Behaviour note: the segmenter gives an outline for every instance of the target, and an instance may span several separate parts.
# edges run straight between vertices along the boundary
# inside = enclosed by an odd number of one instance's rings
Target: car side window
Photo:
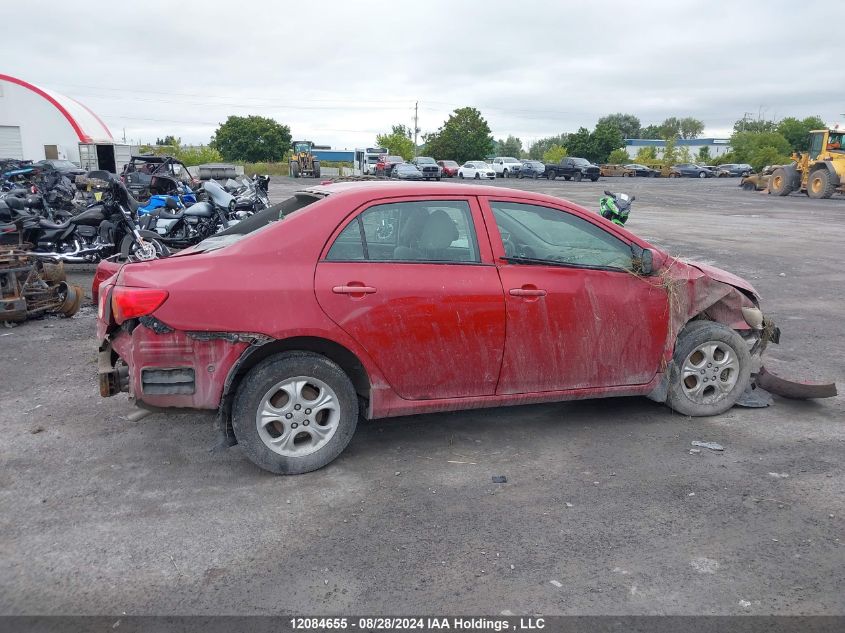
[[[326,261],[421,262],[445,262],[480,263],[480,256],[469,204],[465,201],[441,201],[402,202],[376,205],[365,210],[339,234],[326,256]]]
[[[593,223],[561,210],[535,205],[511,202],[491,202],[493,213],[502,239],[506,257],[516,259],[547,261],[551,264],[560,264],[586,268],[631,270],[632,264],[632,252],[629,245]]]

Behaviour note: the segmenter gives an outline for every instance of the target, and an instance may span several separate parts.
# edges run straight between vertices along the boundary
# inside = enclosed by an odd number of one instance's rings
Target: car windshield
[[[577,165],[590,165],[591,163],[587,160],[583,158],[574,158],[573,157],[572,162]]]
[[[543,164],[538,161],[525,161],[524,163],[526,166],[537,167]]]
[[[501,160],[506,163],[519,163],[519,161],[517,159],[509,157],[506,157]]]
[[[396,170],[398,171],[405,172],[410,172],[417,171],[415,167],[413,165],[407,164],[400,164],[396,166]]]
[[[400,163],[404,162],[404,159],[400,156],[388,156],[386,160],[386,162],[395,163]]]
[[[458,167],[458,163],[456,161],[446,160],[447,161],[442,161],[443,165],[451,168]]]
[[[47,162],[49,162],[53,167],[58,168],[75,169],[76,165],[71,162],[67,160],[51,160]]]
[[[436,164],[433,158],[427,157],[419,157],[416,159],[418,164]]]

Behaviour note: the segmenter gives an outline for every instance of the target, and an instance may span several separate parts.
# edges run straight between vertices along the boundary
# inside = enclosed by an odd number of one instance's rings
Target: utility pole
[[[747,117],[753,113],[749,112],[744,112],[742,120],[742,130],[743,132],[747,129],[746,128]]]
[[[417,153],[417,138],[419,130],[418,123],[418,100],[415,104],[414,125],[414,135],[413,139],[414,145],[414,156],[416,159]]]

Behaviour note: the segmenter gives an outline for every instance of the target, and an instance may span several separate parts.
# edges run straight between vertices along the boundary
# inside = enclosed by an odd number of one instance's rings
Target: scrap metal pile
[[[0,251],[0,321],[7,323],[18,322],[51,314],[55,314],[66,317],[72,316],[78,311],[84,296],[84,291],[80,286],[67,283],[62,263],[43,262],[18,247],[3,247]]]

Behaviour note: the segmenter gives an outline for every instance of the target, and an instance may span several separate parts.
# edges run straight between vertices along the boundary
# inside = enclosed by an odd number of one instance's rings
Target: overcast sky
[[[205,142],[228,114],[259,114],[289,125],[294,136],[343,149],[375,144],[375,135],[396,123],[412,124],[414,102],[419,101],[419,125],[423,132],[436,130],[454,108],[469,105],[479,108],[498,139],[514,133],[527,145],[538,138],[593,125],[602,114],[620,111],[636,114],[644,125],[661,122],[667,116],[694,116],[706,122],[706,135],[724,135],[745,112],[770,118],[818,114],[830,123],[845,120],[845,41],[838,27],[826,38],[825,16],[841,21],[842,0],[768,1],[614,1],[536,2],[485,0],[344,1],[262,2],[143,0],[139,2],[25,2],[14,5],[14,28],[7,24],[0,45],[3,72],[64,93],[88,105],[106,121],[115,137],[149,142],[170,132],[190,143]]]

